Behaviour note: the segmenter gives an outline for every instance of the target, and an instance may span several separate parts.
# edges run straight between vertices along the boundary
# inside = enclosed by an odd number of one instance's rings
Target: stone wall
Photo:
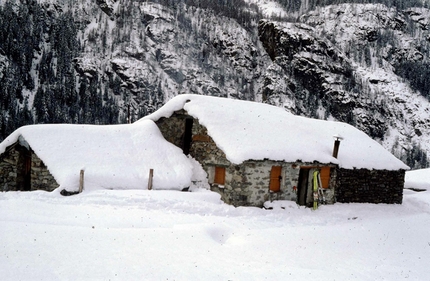
[[[343,169],[337,169],[338,177],[336,184],[336,196],[337,202],[348,203],[354,202],[363,203],[378,203],[401,204],[402,202],[405,172],[404,170],[395,171],[379,170],[355,169],[351,170]]]
[[[60,186],[57,182],[43,162],[35,153],[32,153],[31,176],[31,190],[41,190],[52,191]]]
[[[264,161],[247,161],[239,165],[232,165],[224,166],[226,169],[226,176],[225,180],[226,184],[223,186],[219,186],[213,183],[211,175],[215,164],[211,165],[205,165],[208,172],[211,189],[219,193],[223,201],[234,206],[256,206],[261,207],[265,201],[276,199],[284,199],[284,185],[281,185],[281,191],[275,194],[269,192],[270,172],[272,165]]]
[[[17,164],[19,157],[19,152],[14,149],[9,150],[11,151],[7,151],[0,156],[0,191],[13,191],[17,190]]]
[[[22,187],[22,172],[20,172],[24,164],[21,162],[20,151],[26,149],[18,144],[13,146],[0,156],[0,191],[19,191]],[[41,159],[32,151],[27,151],[27,153],[31,153],[30,190],[40,190],[51,191],[55,189],[59,186],[58,184]]]
[[[225,154],[218,148],[213,140],[208,134],[206,128],[199,123],[198,119],[193,119],[192,134],[192,139],[189,154],[199,162],[202,164],[211,164],[215,163],[227,166],[231,164],[226,158]],[[183,145],[183,139],[185,131],[185,119],[193,118],[183,110],[180,110],[173,113],[171,117],[167,118],[160,118],[156,123],[165,139],[182,149]]]
[[[250,160],[238,165],[226,165],[226,183],[223,187],[213,184],[213,176],[215,164],[208,164],[204,166],[208,173],[212,189],[221,194],[222,200],[229,204],[236,206],[253,206],[262,207],[265,201],[282,200],[287,200],[297,202],[298,193],[299,175],[302,166],[308,168],[317,169],[326,165],[311,163],[300,163],[302,162],[290,163],[268,160],[256,161]],[[270,182],[270,173],[273,166],[282,166],[281,174],[282,178],[279,192],[272,192],[269,190]],[[335,166],[331,166],[331,172],[329,188],[323,190],[327,204],[333,204],[335,201],[335,193],[334,188],[337,174]],[[312,176],[310,172],[309,187],[309,194],[312,198]]]
[[[231,204],[236,206],[241,205],[248,205],[260,207],[267,201],[278,200],[289,200],[296,201],[296,193],[294,189],[295,184],[298,180],[298,172],[299,170],[289,163],[267,160],[261,161],[246,161],[242,164],[235,167],[233,169],[239,172],[233,174],[229,180],[230,186],[226,187],[224,192],[228,193]],[[273,166],[281,166],[282,168],[281,174],[280,191],[278,192],[271,192],[269,188],[270,184],[270,174]]]
[[[183,143],[183,136],[185,129],[185,119],[190,117],[184,110],[180,110],[175,112],[171,117],[167,118],[163,117],[159,119],[156,123],[164,138],[171,143],[181,148]]]
[[[203,165],[212,164],[216,164],[224,166],[228,166],[233,165],[227,159],[225,153],[220,149],[217,146],[210,136],[208,134],[207,129],[203,126],[195,119],[193,124],[192,133],[192,141],[190,151],[190,155]]]

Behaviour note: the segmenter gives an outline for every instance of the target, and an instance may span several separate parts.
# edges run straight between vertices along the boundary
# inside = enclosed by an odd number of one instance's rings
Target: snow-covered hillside
[[[417,192],[406,190],[402,205],[346,204],[325,205],[315,211],[305,208],[300,208],[293,202],[272,203],[272,211],[250,207],[235,208],[221,202],[218,194],[205,190],[193,192],[130,190],[97,190],[70,197],[63,197],[57,192],[16,192],[0,193],[0,277],[4,281],[27,280],[301,280],[307,279],[324,280],[427,280],[430,273],[430,239],[430,182],[426,182],[427,191]],[[423,181],[409,172],[409,181]]]
[[[143,1],[108,0],[90,1],[74,1],[38,0],[32,1],[0,0],[0,20],[6,24],[0,26],[0,134],[0,141],[21,125],[36,123],[74,123],[109,124],[133,121],[153,112],[174,96],[184,93],[192,93],[266,102],[303,116],[337,120],[347,122],[366,132],[413,168],[428,166],[430,123],[429,101],[430,97],[430,72],[428,32],[429,12],[421,2],[397,1],[386,6],[382,4],[346,4],[319,6],[321,1],[255,0],[236,0],[234,6],[225,1],[169,1],[165,0]],[[323,3],[335,3],[328,0]]]
[[[429,14],[428,10],[422,9],[418,12],[410,9],[404,11],[379,4],[342,4],[315,8],[300,15],[297,22],[289,22],[266,20],[260,22],[259,29],[260,39],[275,64],[270,67],[270,79],[266,79],[263,91],[263,99],[270,103],[279,105],[293,112],[318,118],[343,120],[354,125],[380,141],[389,150],[413,167],[427,164],[418,160],[427,158],[419,156],[429,151],[430,122],[430,105],[427,88],[420,78],[410,79],[415,71],[417,77],[427,77],[417,69],[428,64],[428,43],[426,39],[429,35],[424,23]],[[415,158],[417,162],[411,163],[410,158]]]
[[[355,79],[359,81],[362,85],[359,99],[363,100],[364,108],[360,105],[353,109],[357,125],[363,129],[372,125],[371,116],[365,107],[369,107],[382,122],[385,129],[383,140],[383,145],[391,149],[394,154],[400,156],[404,148],[412,145],[418,145],[425,151],[430,151],[430,100],[423,97],[424,93],[413,89],[410,82],[399,75],[399,61],[421,61],[428,62],[428,43],[422,40],[429,36],[425,22],[430,16],[430,11],[426,9],[408,9],[403,11],[380,4],[342,4],[318,8],[301,16],[300,20],[314,27],[314,32],[330,39],[343,53],[347,55],[353,65]],[[414,26],[415,22],[422,23],[418,27]]]

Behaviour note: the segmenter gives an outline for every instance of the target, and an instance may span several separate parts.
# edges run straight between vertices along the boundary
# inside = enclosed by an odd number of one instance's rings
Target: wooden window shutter
[[[270,187],[269,185],[270,191],[276,192],[278,192],[280,191],[281,179],[281,175],[282,167],[280,166],[272,166],[272,168],[270,174]]]
[[[215,171],[214,182],[216,184],[224,185],[225,183],[225,167],[215,167]]]
[[[322,187],[325,188],[329,188],[330,176],[330,167],[322,167],[320,171],[320,175]]]

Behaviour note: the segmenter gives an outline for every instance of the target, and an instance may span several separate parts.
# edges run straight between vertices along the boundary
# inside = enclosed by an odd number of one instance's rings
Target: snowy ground
[[[0,280],[306,280],[428,280],[430,272],[430,181],[425,182],[425,175],[430,174],[428,170],[420,173],[408,172],[407,185],[420,184],[420,188],[428,188],[423,192],[405,191],[403,205],[343,204],[323,206],[316,211],[298,207],[292,202],[284,203],[284,210],[276,204],[274,210],[264,210],[256,208],[236,208],[221,203],[217,194],[208,191],[194,192],[129,190],[123,191],[101,190],[86,192],[78,196],[62,197],[56,192],[0,193]]]

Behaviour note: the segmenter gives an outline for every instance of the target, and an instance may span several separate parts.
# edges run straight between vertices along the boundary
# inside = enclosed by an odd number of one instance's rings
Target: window
[[[214,183],[215,184],[224,185],[225,183],[225,167],[220,167],[216,166],[215,168]]]

